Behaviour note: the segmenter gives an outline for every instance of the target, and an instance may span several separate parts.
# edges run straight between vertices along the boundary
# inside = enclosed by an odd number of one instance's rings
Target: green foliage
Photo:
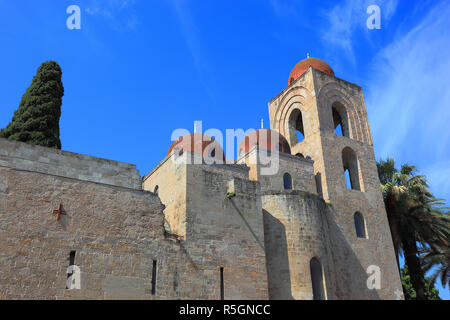
[[[450,291],[450,249],[448,246],[443,248],[436,246],[431,247],[426,247],[421,250],[421,255],[422,267],[425,273],[432,270],[435,267],[430,277],[433,282],[440,278],[441,283],[444,288],[448,285]]]
[[[410,275],[406,266],[400,270],[401,276],[401,280],[403,288],[405,300],[417,300],[416,292],[412,284]],[[441,300],[438,289],[435,288],[435,284],[434,280],[430,277],[425,277],[425,294],[428,300]]]
[[[31,84],[28,88],[23,96],[18,109],[14,112],[14,116],[6,128],[0,131],[0,137],[42,146],[61,149],[59,122],[61,113],[62,98],[64,94],[64,88],[61,80],[62,72],[60,66],[54,61],[49,61],[43,63],[38,69],[36,76],[34,76]]]
[[[448,240],[450,236],[450,219],[448,209],[443,207],[443,201],[435,198],[428,188],[426,177],[422,175],[416,175],[416,167],[408,164],[402,165],[400,170],[396,170],[394,159],[386,159],[377,163],[378,172],[381,184],[381,188],[391,231],[394,247],[397,257],[403,252],[405,256],[405,262],[409,269],[411,281],[418,299],[426,299],[423,262],[421,263],[419,248],[431,247],[448,248]]]
[[[226,196],[229,200],[230,199],[236,196],[236,193],[234,192],[227,192]]]

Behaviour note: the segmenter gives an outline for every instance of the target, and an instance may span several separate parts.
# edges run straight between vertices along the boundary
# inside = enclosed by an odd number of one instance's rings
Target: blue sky
[[[333,1],[283,0],[121,0],[38,0],[1,0],[0,5],[0,65],[2,72],[0,79],[0,127],[6,127],[41,62],[54,59],[62,66],[65,91],[63,101],[61,123],[61,139],[64,150],[137,164],[142,176],[146,174],[165,156],[170,145],[172,130],[179,128],[193,129],[194,120],[203,120],[203,129],[258,128],[262,117],[268,125],[268,101],[286,87],[290,70],[309,53],[328,62],[337,76],[363,87],[377,158],[392,156],[400,164],[406,162],[417,165],[421,172],[428,176],[432,191],[440,198],[450,199],[450,71],[450,29],[447,21],[450,14],[450,1],[356,0]],[[381,9],[381,30],[370,30],[366,28],[367,6],[377,4]],[[68,30],[66,8],[73,3],[81,7],[81,30]],[[442,296],[450,299],[449,290],[440,288]]]

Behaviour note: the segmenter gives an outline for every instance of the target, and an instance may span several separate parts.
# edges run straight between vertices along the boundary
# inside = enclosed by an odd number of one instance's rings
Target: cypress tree
[[[59,121],[61,114],[62,97],[64,94],[64,88],[61,80],[62,72],[60,67],[56,61],[46,61],[38,68],[37,73],[33,78],[32,82],[22,97],[19,107],[15,112],[11,121],[6,128],[0,131],[0,137],[42,146],[61,149]]]

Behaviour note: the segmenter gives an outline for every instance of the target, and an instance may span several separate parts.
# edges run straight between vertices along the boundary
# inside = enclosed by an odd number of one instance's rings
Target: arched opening
[[[360,185],[358,162],[356,154],[351,148],[347,147],[342,150],[342,157],[343,167],[346,184],[348,189],[357,190],[361,190]]]
[[[323,276],[322,266],[320,262],[317,258],[316,259],[315,257],[311,259],[310,264],[310,269],[312,285],[313,293],[313,299],[316,300],[324,300],[326,299],[325,294]]]
[[[349,137],[348,127],[348,123],[346,113],[345,107],[339,102],[335,102],[332,106],[332,114],[334,130],[335,134],[342,136]]]
[[[319,172],[315,175],[316,189],[318,195],[323,196],[322,184],[321,177],[321,173]]]
[[[297,153],[296,156],[301,158],[305,158],[303,154],[301,153]]]
[[[354,218],[355,228],[356,234],[358,238],[367,238],[366,231],[365,223],[363,215],[359,212],[357,212],[354,214]]]
[[[291,190],[292,188],[292,179],[290,174],[289,173],[285,173],[283,177],[284,187],[285,190]]]
[[[289,121],[288,123],[289,129],[289,133],[290,145],[292,146],[304,140],[305,136],[304,129],[302,113],[299,109],[294,109],[291,113],[289,117]]]
[[[157,186],[159,185],[155,186],[154,191],[155,195],[159,195],[159,186]]]

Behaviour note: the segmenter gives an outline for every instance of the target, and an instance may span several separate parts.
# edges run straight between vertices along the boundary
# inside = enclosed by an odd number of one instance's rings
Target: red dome
[[[289,77],[289,85],[298,78],[302,75],[308,70],[310,66],[315,69],[323,72],[328,74],[329,75],[334,76],[334,72],[330,66],[327,63],[320,59],[316,58],[307,58],[297,63],[295,67],[292,70]]]
[[[277,131],[269,129],[259,129],[254,131],[253,131],[246,136],[244,138],[240,144],[238,150],[238,156],[240,156],[246,152],[248,152],[253,146],[257,145],[264,148],[272,150],[279,151],[290,154],[291,152],[289,144],[285,138]],[[275,145],[272,145],[272,137],[274,140]]]
[[[186,151],[195,152],[207,156],[213,157],[222,155],[223,160],[225,160],[225,157],[223,149],[220,145],[214,138],[204,134],[200,133],[190,133],[180,137],[172,143],[168,151],[168,156],[176,146],[180,151]]]

